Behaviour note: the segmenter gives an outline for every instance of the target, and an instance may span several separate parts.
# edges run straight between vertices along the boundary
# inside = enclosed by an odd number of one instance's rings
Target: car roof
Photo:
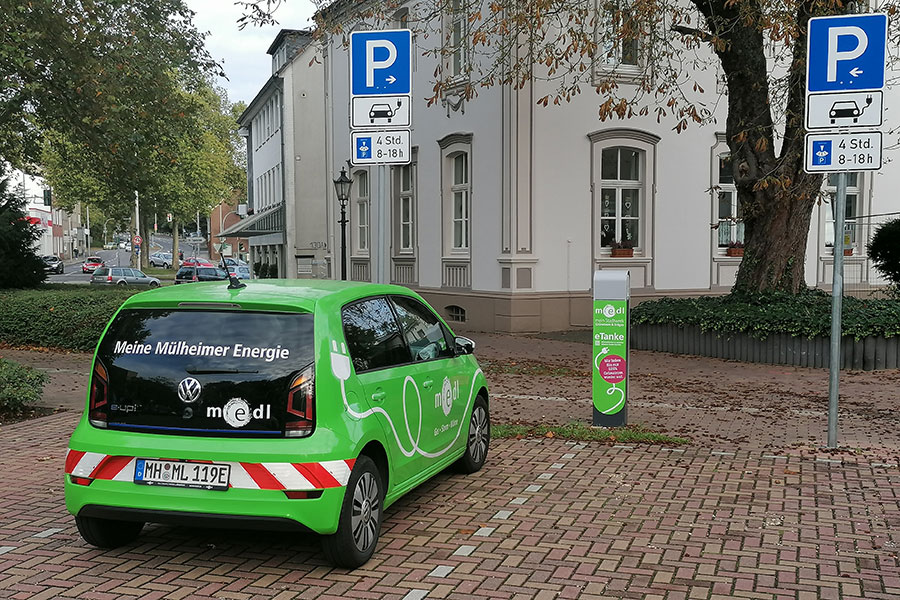
[[[405,287],[393,285],[325,280],[245,280],[246,287],[238,289],[228,289],[228,280],[210,282],[200,282],[185,286],[167,286],[130,296],[122,308],[188,308],[195,307],[210,308],[210,305],[223,304],[225,308],[237,308],[253,310],[275,310],[313,312],[317,302],[327,299],[338,306],[368,296],[388,294],[415,295]]]

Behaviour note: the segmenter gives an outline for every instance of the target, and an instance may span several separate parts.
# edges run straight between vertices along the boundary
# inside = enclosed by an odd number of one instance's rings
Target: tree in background
[[[438,58],[430,104],[444,98],[473,100],[481,88],[500,85],[533,92],[538,105],[563,104],[584,90],[597,92],[600,121],[650,116],[680,132],[689,126],[714,123],[718,103],[728,104],[725,131],[744,224],[744,252],[734,289],[739,292],[777,290],[797,293],[805,286],[804,265],[812,209],[821,196],[822,176],[803,171],[805,69],[808,19],[812,17],[850,12],[851,4],[835,0],[785,0],[779,3],[744,0],[504,0],[427,0],[417,3],[388,0],[361,2],[315,0],[320,35],[341,35],[361,21],[376,29],[394,21],[400,5],[410,8],[406,20],[428,52]],[[247,0],[242,23],[272,23],[279,0]],[[894,14],[898,3],[888,0],[878,10]],[[888,39],[897,40],[898,19],[892,21]],[[622,64],[629,65],[623,78]]]
[[[238,164],[232,141],[237,126],[224,90],[215,88],[207,81],[199,81],[191,90],[185,81],[172,92],[165,106],[144,112],[141,119],[122,114],[110,119],[107,128],[117,130],[112,149],[96,148],[67,134],[55,132],[47,136],[42,159],[45,177],[55,190],[59,206],[70,209],[80,202],[86,202],[121,223],[131,221],[133,230],[147,240],[152,226],[153,210],[173,213],[174,254],[178,252],[177,225],[192,219],[198,211],[205,215],[224,198],[230,197],[234,190],[244,186],[244,168]],[[141,210],[140,224],[134,225],[135,191],[139,194]],[[148,252],[141,252],[141,263],[146,268]]]
[[[145,113],[166,106],[173,90],[171,73],[178,72],[183,79],[196,79],[203,73],[222,73],[203,48],[203,38],[191,21],[193,14],[182,0],[12,0],[4,4],[0,31],[0,158],[17,167],[33,171],[40,157],[42,134],[50,130],[61,132],[95,149],[106,148],[111,152],[122,142],[116,122],[123,113],[139,120]]]
[[[11,192],[9,188],[10,180],[6,173],[0,173],[0,289],[34,287],[46,279],[46,274],[43,261],[36,254],[35,243],[41,234],[38,228],[29,221],[25,208],[26,204],[25,199]]]

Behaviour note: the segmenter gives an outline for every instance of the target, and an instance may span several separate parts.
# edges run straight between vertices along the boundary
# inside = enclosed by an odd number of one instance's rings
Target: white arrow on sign
[[[392,75],[388,77],[387,76],[386,81],[387,83],[392,84],[396,81],[396,78]]]
[[[853,77],[857,77],[865,71],[863,71],[857,67],[854,67],[850,72],[850,73]]]

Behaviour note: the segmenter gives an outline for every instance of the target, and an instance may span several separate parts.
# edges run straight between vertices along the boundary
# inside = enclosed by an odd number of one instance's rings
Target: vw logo
[[[199,398],[201,390],[201,385],[196,379],[189,377],[184,379],[179,383],[177,393],[178,391],[178,396],[183,402],[188,403],[196,401]]]

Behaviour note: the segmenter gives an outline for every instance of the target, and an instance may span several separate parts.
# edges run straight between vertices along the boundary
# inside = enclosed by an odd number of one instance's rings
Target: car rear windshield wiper
[[[184,370],[190,374],[212,374],[235,373],[259,373],[259,370],[240,369],[232,368],[202,368],[189,366]]]

